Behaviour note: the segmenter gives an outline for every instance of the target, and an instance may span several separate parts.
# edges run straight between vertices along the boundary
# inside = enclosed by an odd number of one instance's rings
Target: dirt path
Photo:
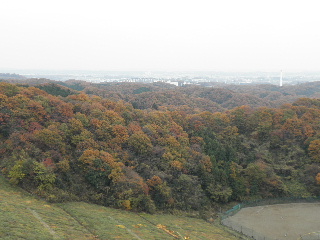
[[[49,232],[53,237],[55,239],[60,239],[59,237],[53,229],[45,222],[44,221],[39,215],[36,211],[29,208],[27,208],[33,215],[34,217],[38,219],[38,220]]]

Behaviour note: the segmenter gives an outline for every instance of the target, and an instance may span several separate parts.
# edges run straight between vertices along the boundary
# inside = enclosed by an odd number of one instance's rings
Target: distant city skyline
[[[283,76],[283,71],[277,72],[225,72],[203,71],[121,71],[76,71],[61,71],[39,70],[22,70],[12,71],[15,73],[2,73],[0,68],[0,79],[17,79],[15,80],[30,79],[48,81],[52,80],[56,81],[79,80],[93,83],[112,82],[150,83],[159,82],[163,82],[173,84],[177,86],[183,86],[191,84],[210,86],[222,84],[244,85],[253,84],[271,84],[281,86],[299,84],[306,82],[311,82],[320,81],[320,72],[286,72]]]
[[[283,0],[257,1],[249,0],[203,1],[205,0],[189,1],[175,0],[151,1],[143,0],[93,1],[58,0],[49,2],[37,0],[12,0],[2,3],[2,12],[0,16],[0,70],[13,70],[90,71],[192,71],[253,72],[257,71],[276,72],[320,71],[320,32],[318,28],[320,21],[318,10],[318,0],[295,1]]]

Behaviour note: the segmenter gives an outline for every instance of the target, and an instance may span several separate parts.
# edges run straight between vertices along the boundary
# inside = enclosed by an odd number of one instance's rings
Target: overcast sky
[[[177,70],[186,71],[204,70],[217,71],[296,71],[320,71],[320,27],[319,0],[206,0],[106,0],[102,1],[60,0],[49,1],[41,0],[5,0],[1,2],[0,23],[0,69],[97,70],[134,70],[147,71],[160,70],[173,71]]]

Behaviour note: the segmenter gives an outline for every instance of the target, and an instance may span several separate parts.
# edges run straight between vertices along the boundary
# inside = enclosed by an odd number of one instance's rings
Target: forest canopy
[[[250,94],[246,89],[189,87],[176,89],[166,85],[135,84],[102,86],[79,82],[67,82],[62,85],[53,83],[23,85],[14,83],[0,82],[0,170],[12,183],[20,186],[28,191],[55,202],[81,200],[124,209],[149,212],[179,210],[188,211],[193,210],[198,211],[233,201],[292,196],[299,197],[320,196],[320,99],[309,96],[300,96],[292,88],[275,90],[261,86]],[[306,86],[295,89],[301,94],[318,94]]]

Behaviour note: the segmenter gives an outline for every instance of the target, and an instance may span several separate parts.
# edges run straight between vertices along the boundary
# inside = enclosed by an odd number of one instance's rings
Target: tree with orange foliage
[[[320,173],[318,173],[316,177],[316,182],[319,186],[320,184]]]
[[[320,140],[318,139],[316,140],[315,140],[311,142],[310,142],[308,150],[309,150],[309,153],[312,159],[317,162],[320,162]]]

